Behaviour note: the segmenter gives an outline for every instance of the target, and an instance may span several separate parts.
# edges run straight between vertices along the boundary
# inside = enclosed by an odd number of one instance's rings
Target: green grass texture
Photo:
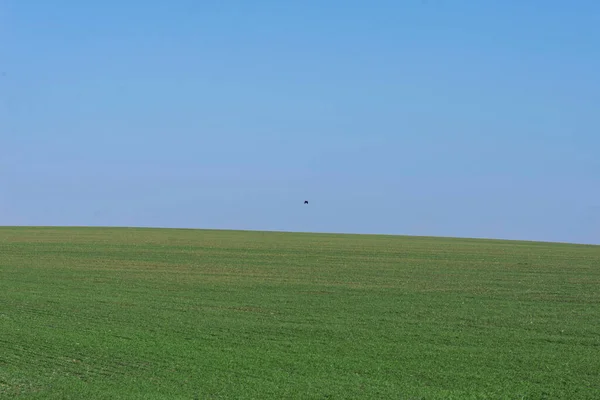
[[[0,399],[407,399],[600,399],[600,246],[452,238],[137,228],[0,227]]]

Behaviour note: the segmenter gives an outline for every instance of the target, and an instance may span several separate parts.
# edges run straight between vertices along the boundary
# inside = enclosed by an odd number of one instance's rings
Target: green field
[[[600,246],[439,238],[186,230],[106,228],[0,228],[0,398],[47,399],[530,399],[600,399]]]

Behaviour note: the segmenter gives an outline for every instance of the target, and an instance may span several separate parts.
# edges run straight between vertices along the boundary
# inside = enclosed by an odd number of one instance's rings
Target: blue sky
[[[366,1],[146,1],[4,0],[0,5],[0,225],[86,225],[149,226],[455,236],[600,243],[600,1],[468,1],[464,0]]]

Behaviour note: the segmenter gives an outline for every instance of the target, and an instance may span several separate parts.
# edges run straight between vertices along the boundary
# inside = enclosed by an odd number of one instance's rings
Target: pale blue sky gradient
[[[200,1],[196,0],[158,1],[3,0],[0,9],[0,225],[79,225],[148,226],[456,236],[600,243],[600,1],[468,1],[464,0],[366,1]]]

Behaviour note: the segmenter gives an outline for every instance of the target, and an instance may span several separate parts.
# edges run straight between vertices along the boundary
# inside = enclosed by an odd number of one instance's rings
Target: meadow
[[[4,227],[0,229],[0,398],[33,399],[571,399],[600,399],[600,246],[487,240],[417,237],[162,229],[101,228]]]

